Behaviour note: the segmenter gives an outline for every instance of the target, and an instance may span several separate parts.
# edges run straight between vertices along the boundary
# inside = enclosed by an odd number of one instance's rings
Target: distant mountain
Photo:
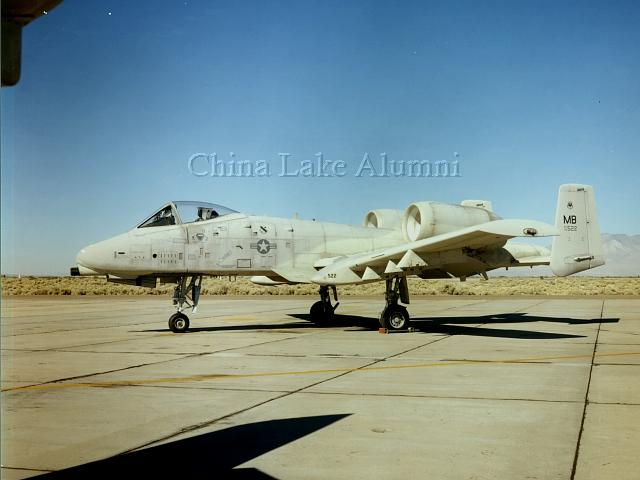
[[[640,235],[610,234],[602,234],[603,249],[606,261],[605,265],[592,270],[593,275],[602,276],[640,276]]]

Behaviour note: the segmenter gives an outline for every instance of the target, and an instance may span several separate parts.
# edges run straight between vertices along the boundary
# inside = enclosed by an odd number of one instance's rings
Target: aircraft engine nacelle
[[[468,206],[447,204],[427,201],[410,204],[405,211],[402,226],[404,236],[407,241],[414,241],[484,223],[501,218],[492,212],[483,208]]]
[[[368,212],[364,219],[364,226],[370,228],[401,229],[403,224],[404,212],[400,210],[388,209],[376,209]]]

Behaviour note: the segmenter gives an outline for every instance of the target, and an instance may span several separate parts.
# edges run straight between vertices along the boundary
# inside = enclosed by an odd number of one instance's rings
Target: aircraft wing
[[[409,273],[428,267],[427,262],[421,257],[436,254],[445,254],[450,251],[458,262],[463,261],[462,250],[476,250],[492,246],[502,246],[510,239],[516,237],[529,237],[533,238],[558,235],[556,227],[545,223],[531,220],[510,220],[493,221],[447,233],[363,254],[340,257],[329,265],[323,268],[311,277],[311,282],[323,285],[331,285],[357,283],[380,280],[383,275]]]

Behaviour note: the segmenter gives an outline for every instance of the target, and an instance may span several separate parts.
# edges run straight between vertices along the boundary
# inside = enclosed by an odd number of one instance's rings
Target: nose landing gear
[[[178,279],[177,285],[174,290],[173,299],[173,304],[176,308],[177,312],[170,317],[168,323],[169,329],[175,333],[183,333],[187,331],[190,324],[188,316],[182,312],[185,308],[191,308],[193,313],[196,313],[200,295],[202,279],[202,276],[183,276]]]

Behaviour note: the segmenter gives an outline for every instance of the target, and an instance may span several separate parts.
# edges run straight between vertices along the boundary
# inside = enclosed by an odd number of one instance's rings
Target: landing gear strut
[[[178,279],[177,285],[174,290],[173,299],[173,304],[176,308],[177,312],[169,318],[168,327],[175,333],[183,333],[187,331],[189,327],[189,318],[183,312],[184,309],[191,308],[193,313],[196,313],[200,295],[202,279],[202,276],[183,276]]]
[[[333,319],[335,309],[338,307],[339,303],[337,300],[337,291],[335,286],[331,287],[336,304],[332,306],[328,286],[321,286],[319,292],[321,300],[312,305],[310,311],[310,320],[315,324],[319,326],[324,326],[330,323]]]
[[[380,315],[380,323],[381,327],[391,330],[405,330],[409,328],[410,324],[410,316],[405,306],[397,304],[399,299],[404,304],[409,304],[409,294],[406,276],[400,276],[386,279],[386,286],[385,297],[386,305]]]

